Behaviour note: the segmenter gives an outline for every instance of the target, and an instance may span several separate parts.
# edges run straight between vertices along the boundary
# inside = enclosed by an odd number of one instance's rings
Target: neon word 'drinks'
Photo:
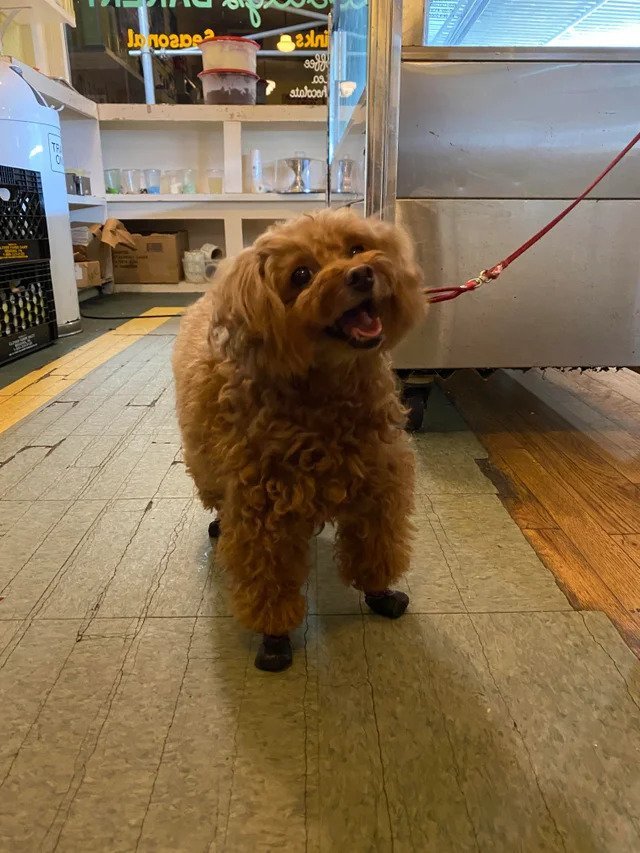
[[[305,33],[298,33],[293,36],[296,49],[316,50],[317,49],[327,50],[329,42],[328,29],[323,32],[316,32],[315,29],[312,29]]]

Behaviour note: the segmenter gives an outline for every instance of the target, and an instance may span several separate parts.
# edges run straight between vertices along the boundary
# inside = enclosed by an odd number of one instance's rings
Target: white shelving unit
[[[108,216],[124,220],[184,220],[185,224],[190,220],[222,220],[223,224],[226,255],[233,255],[243,250],[246,241],[243,225],[244,220],[260,220],[271,222],[296,216],[324,206],[325,197],[322,193],[304,194],[279,194],[271,193],[259,194],[230,193],[219,195],[198,194],[178,196],[174,195],[107,195]]]
[[[327,108],[312,106],[243,106],[96,104],[60,81],[52,79],[16,60],[27,82],[40,92],[49,104],[59,110],[65,169],[90,176],[92,196],[68,195],[70,222],[92,224],[113,217],[123,220],[131,230],[188,230],[193,248],[209,241],[222,246],[227,257],[238,253],[272,222],[287,219],[325,206],[325,193],[301,194],[243,193],[242,155],[259,148],[264,164],[301,152],[324,161],[326,153]],[[199,176],[197,193],[189,195],[105,195],[104,169],[123,168],[195,169]],[[118,285],[118,289],[174,292],[206,289],[206,285],[181,284],[177,285]],[[224,194],[208,194],[207,169],[218,169],[224,172]],[[57,5],[54,0],[33,0],[34,9],[39,2]]]
[[[106,202],[105,198],[92,195],[90,196],[81,196],[72,194],[68,194],[67,198],[70,211],[94,207],[104,209]]]
[[[113,210],[117,209],[127,218],[147,218],[152,207],[152,216],[161,218],[165,212],[184,211],[184,218],[192,218],[190,212],[193,207],[209,215],[216,214],[211,218],[218,218],[217,214],[229,209],[254,212],[257,217],[264,217],[264,212],[259,209],[254,209],[254,205],[280,208],[282,204],[303,203],[312,204],[317,207],[318,202],[324,202],[325,193],[280,193],[266,192],[260,194],[256,193],[190,194],[107,194],[106,201]],[[144,205],[144,210],[137,209],[140,204]],[[128,205],[120,210],[117,205]],[[163,218],[176,218],[172,215]],[[273,214],[267,212],[267,218]]]
[[[325,194],[254,194],[243,192],[242,155],[256,149],[261,150],[263,165],[303,150],[308,156],[324,160],[326,155],[327,112],[325,107],[305,106],[240,106],[99,104],[98,112],[104,168],[124,168],[195,169],[198,174],[198,192],[190,195],[107,195],[107,215],[129,223],[141,221],[146,228],[170,224],[190,231],[192,246],[223,239],[226,256],[235,255],[271,222],[290,218],[325,206]],[[223,170],[224,176],[224,194],[214,195],[207,193],[207,169]],[[143,285],[119,286],[120,289],[153,289]],[[175,290],[176,285],[165,288]]]
[[[229,122],[239,122],[247,124],[273,124],[311,127],[321,125],[326,128],[327,109],[323,106],[276,106],[268,105],[246,106],[222,105],[174,105],[158,104],[154,105],[136,104],[98,104],[97,108],[101,124],[120,124],[124,122],[147,123],[161,123],[170,122],[207,124]]]

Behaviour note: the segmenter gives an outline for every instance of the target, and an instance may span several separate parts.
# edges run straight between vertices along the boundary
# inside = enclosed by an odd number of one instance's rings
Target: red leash
[[[424,293],[430,296],[429,303],[437,303],[452,300],[464,293],[474,291],[483,284],[496,279],[509,265],[523,254],[549,232],[581,202],[603,179],[640,140],[640,131],[592,183],[570,204],[553,219],[511,254],[494,266],[484,270],[475,278],[468,280],[464,285],[430,289],[426,289]]]

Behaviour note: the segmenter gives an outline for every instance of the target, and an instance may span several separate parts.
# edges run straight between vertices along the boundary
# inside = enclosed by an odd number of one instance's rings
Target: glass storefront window
[[[202,103],[202,87],[197,75],[202,69],[202,56],[197,46],[202,39],[211,36],[241,36],[254,39],[260,44],[257,63],[259,102],[274,104],[326,104],[328,77],[328,41],[327,22],[333,0],[74,0],[77,27],[67,31],[73,85],[78,91],[98,102],[144,103],[147,99],[140,56],[140,48],[150,48],[153,77],[152,89],[157,103]],[[148,35],[142,19],[148,17]]]
[[[497,46],[636,47],[640,47],[640,0],[429,0],[427,16],[427,44],[431,46]]]

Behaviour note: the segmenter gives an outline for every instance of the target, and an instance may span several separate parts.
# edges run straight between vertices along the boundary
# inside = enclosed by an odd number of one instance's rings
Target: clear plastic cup
[[[195,194],[197,191],[197,172],[193,169],[184,169],[183,188],[183,193],[188,194]]]
[[[122,191],[122,178],[120,169],[109,169],[104,171],[105,188],[107,194],[120,194]]]
[[[211,194],[223,194],[223,184],[224,174],[222,170],[215,169],[211,169],[207,171],[208,185],[208,189]]]
[[[185,174],[185,170],[179,169],[177,170],[171,170],[167,172],[168,181],[170,194],[180,194],[184,192]]]
[[[143,182],[143,175],[141,170],[137,169],[124,169],[121,171],[122,177],[122,191],[126,194],[137,194],[141,193]]]
[[[144,175],[147,193],[152,194],[160,194],[161,171],[158,169],[144,169]]]

